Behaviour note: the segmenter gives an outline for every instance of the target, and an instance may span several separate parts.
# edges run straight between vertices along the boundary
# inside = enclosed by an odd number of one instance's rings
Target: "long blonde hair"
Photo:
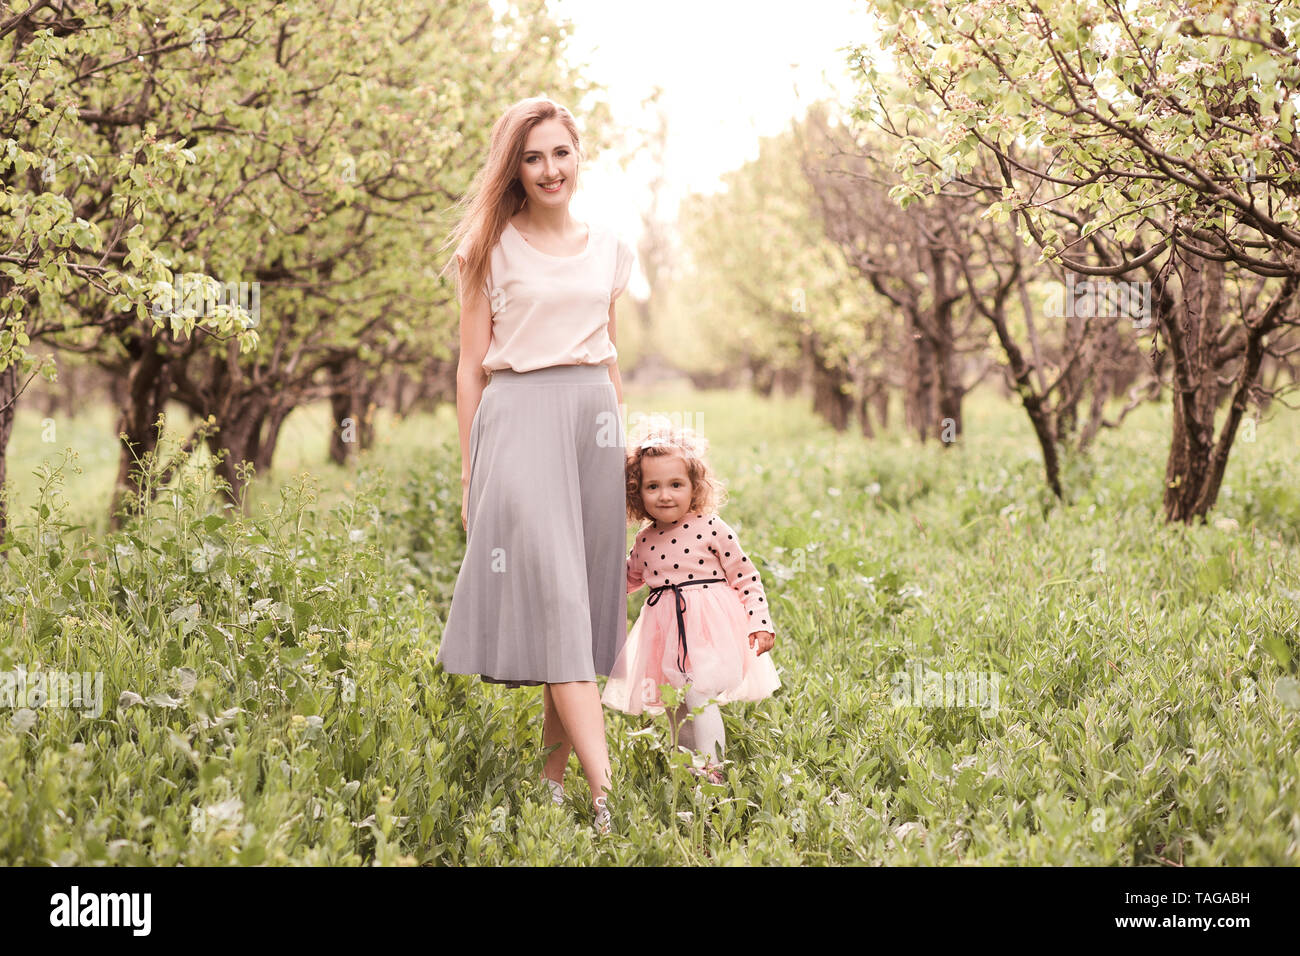
[[[570,110],[544,96],[524,98],[511,106],[498,118],[492,129],[488,159],[473,179],[468,192],[457,205],[463,212],[442,250],[457,248],[465,237],[470,237],[466,252],[468,290],[480,288],[488,277],[491,250],[499,239],[508,222],[526,203],[526,192],[517,175],[528,134],[539,122],[559,118],[568,132],[579,161],[584,159],[577,127]],[[463,305],[466,289],[462,285],[457,270],[458,298]],[[439,276],[456,267],[454,254],[440,272]],[[573,188],[577,188],[577,172]]]

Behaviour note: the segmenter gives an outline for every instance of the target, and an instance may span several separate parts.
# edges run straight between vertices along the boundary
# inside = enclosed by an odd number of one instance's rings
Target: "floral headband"
[[[661,434],[655,434],[640,441],[637,446],[640,451],[663,446],[674,448],[697,458],[702,458],[706,455],[708,448],[708,441],[700,436],[696,435],[688,429],[669,435]]]

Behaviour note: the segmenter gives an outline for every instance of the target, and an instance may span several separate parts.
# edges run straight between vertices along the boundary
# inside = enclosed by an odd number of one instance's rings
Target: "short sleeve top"
[[[492,317],[491,339],[481,367],[487,373],[505,368],[520,372],[558,365],[613,365],[618,352],[608,333],[610,305],[627,286],[635,256],[631,246],[606,225],[590,223],[585,250],[573,256],[555,256],[534,248],[509,221],[491,252],[489,274],[484,287]],[[463,259],[468,239],[455,252]]]
[[[751,633],[758,631],[773,632],[772,618],[759,573],[742,549],[735,531],[718,515],[693,512],[661,531],[652,524],[640,529],[627,559],[627,591],[631,594],[645,584],[653,588],[668,584],[680,585],[698,579],[722,578],[726,584],[703,584],[698,587],[731,587],[748,612]]]

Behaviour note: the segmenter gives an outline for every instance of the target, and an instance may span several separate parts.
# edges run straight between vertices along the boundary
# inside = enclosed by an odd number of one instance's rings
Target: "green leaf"
[[[1278,635],[1274,634],[1266,637],[1261,640],[1262,647],[1284,668],[1290,669],[1292,655],[1286,641]]]
[[[1270,53],[1260,53],[1245,63],[1242,68],[1243,76],[1256,76],[1264,88],[1271,88],[1277,80],[1278,60]]]
[[[1218,554],[1202,564],[1197,573],[1197,585],[1200,590],[1210,593],[1216,592],[1224,587],[1231,578],[1231,569],[1228,559],[1225,555]]]
[[[162,659],[163,664],[168,667],[174,667],[179,665],[183,659],[182,651],[177,641],[173,639],[168,641],[163,650]]]
[[[259,844],[255,844],[245,848],[240,852],[238,857],[240,865],[247,866],[256,866],[260,864],[265,860],[266,854],[265,847]]]
[[[1290,677],[1280,677],[1276,683],[1275,692],[1279,701],[1289,710],[1300,710],[1300,681]]]

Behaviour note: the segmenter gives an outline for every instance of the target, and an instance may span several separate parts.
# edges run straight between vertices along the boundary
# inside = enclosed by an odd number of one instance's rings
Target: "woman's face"
[[[643,508],[662,525],[672,524],[688,514],[693,490],[684,461],[677,454],[655,457],[643,456],[641,462],[641,483],[640,488]]]
[[[567,205],[572,195],[577,169],[577,158],[568,131],[558,119],[540,121],[528,134],[518,172],[519,178],[529,202],[539,207],[561,207]]]

